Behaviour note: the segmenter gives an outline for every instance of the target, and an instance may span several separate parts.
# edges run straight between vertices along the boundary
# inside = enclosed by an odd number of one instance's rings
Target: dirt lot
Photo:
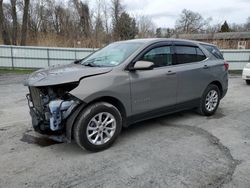
[[[25,95],[28,90],[21,84],[26,75],[16,75],[6,74],[0,76],[0,178],[0,187],[121,187],[226,187],[250,187],[250,87],[246,85],[239,76],[231,76],[228,93],[221,103],[220,107],[215,115],[209,118],[200,116],[191,111],[183,112],[143,122],[132,126],[124,130],[113,147],[105,151],[97,153],[91,153],[80,149],[75,143],[69,144],[56,143],[43,138],[32,131]]]

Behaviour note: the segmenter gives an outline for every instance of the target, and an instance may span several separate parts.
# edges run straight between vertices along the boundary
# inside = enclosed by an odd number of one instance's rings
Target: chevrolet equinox
[[[79,146],[91,151],[98,151],[103,150],[111,146],[118,136],[122,128],[136,122],[187,109],[195,109],[200,114],[211,117],[216,111],[221,99],[225,96],[228,86],[228,65],[224,60],[222,55],[215,45],[193,41],[173,39],[138,39],[116,42],[109,45],[84,58],[67,65],[55,66],[33,72],[24,84],[30,89],[27,97],[33,126],[35,131],[69,143],[73,138]]]

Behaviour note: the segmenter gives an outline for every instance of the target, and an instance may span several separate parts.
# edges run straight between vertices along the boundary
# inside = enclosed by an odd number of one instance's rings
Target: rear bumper
[[[244,68],[243,71],[242,75],[242,79],[246,80],[250,80],[250,68]]]

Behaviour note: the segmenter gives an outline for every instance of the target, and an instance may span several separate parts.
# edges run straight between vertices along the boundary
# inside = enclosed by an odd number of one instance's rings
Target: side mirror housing
[[[154,66],[154,63],[149,61],[138,61],[134,64],[135,65],[128,70],[134,71],[139,70],[152,70]]]

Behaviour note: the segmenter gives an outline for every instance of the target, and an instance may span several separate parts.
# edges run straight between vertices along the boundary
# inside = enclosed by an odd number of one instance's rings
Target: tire
[[[250,85],[250,80],[246,80],[246,84],[249,85]]]
[[[206,116],[210,116],[214,114],[216,111],[219,105],[221,97],[220,91],[218,87],[216,85],[210,84],[205,90],[203,94],[200,102],[200,106],[197,108],[197,112],[202,115]]]
[[[98,102],[92,104],[84,109],[78,116],[76,123],[74,127],[74,138],[76,142],[81,148],[85,148],[87,150],[97,152],[109,148],[114,142],[117,138],[122,128],[122,117],[118,109],[114,106],[106,102]]]

